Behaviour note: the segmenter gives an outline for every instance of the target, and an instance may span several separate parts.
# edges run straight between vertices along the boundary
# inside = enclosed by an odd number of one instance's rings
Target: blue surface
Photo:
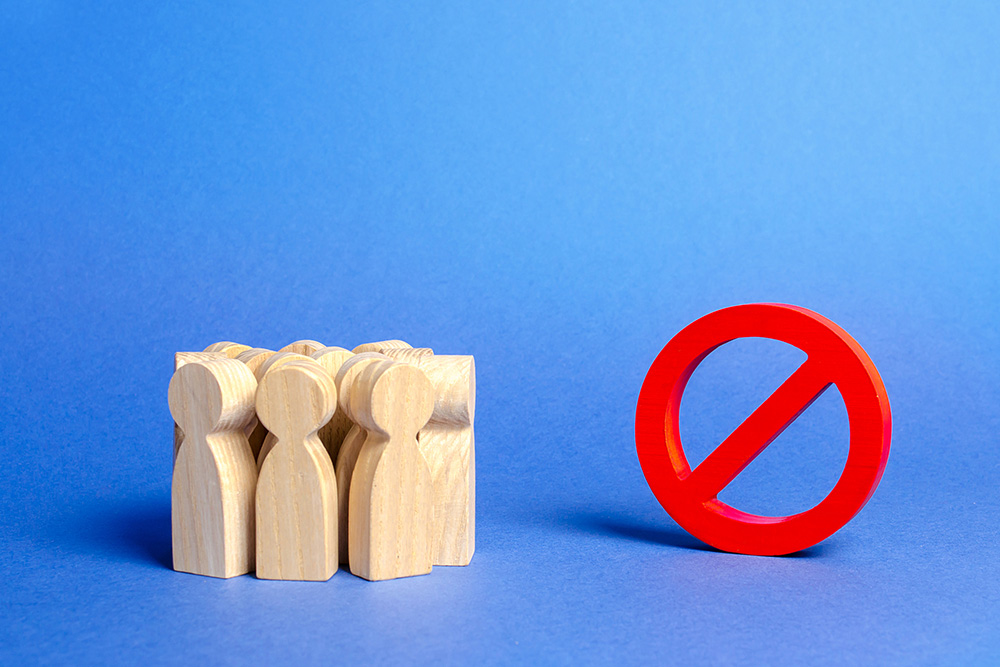
[[[1000,659],[998,520],[1000,365],[1000,12],[996,3],[813,6],[806,3],[723,3],[671,8],[619,3],[516,4],[308,9],[211,3],[182,7],[16,0],[0,6],[0,430],[0,663],[335,661],[775,663],[779,662],[964,663]],[[478,550],[470,568],[438,568],[429,576],[371,585],[342,571],[326,584],[208,579],[170,571],[170,419],[165,400],[173,353],[228,339],[273,348],[303,337],[349,346],[388,336],[478,359]],[[793,558],[749,558],[709,551],[671,522],[647,488],[633,448],[634,405],[645,371],[665,342],[690,321],[721,306],[758,301],[790,302],[815,309],[853,333],[881,370],[894,411],[893,449],[882,485],[857,518],[829,540]],[[805,510],[831,488],[846,455],[848,429],[839,396],[829,392],[722,495],[751,512]],[[715,353],[695,375],[682,408],[682,429],[694,459],[705,455],[795,367],[795,352],[765,341],[742,341]]]

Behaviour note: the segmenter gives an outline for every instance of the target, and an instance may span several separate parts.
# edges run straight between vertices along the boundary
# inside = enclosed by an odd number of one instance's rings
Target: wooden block
[[[255,373],[263,363],[276,354],[276,352],[262,348],[251,348],[237,355],[236,359],[247,365],[250,370]],[[245,431],[256,461],[267,432],[255,414]]]
[[[386,349],[411,348],[412,346],[404,341],[400,340],[387,340],[363,344],[356,347],[353,351],[356,354],[368,352],[382,352]]]
[[[279,350],[279,352],[292,352],[306,356],[310,356],[315,352],[325,347],[325,345],[314,340],[300,340],[287,345]]]
[[[320,429],[319,436],[331,458],[331,462],[336,462],[343,441],[353,424],[339,405],[338,400],[338,407],[329,422]],[[331,346],[319,349],[310,356],[326,369],[331,378],[335,378],[343,364],[355,354],[343,348]]]
[[[228,358],[234,358],[244,351],[251,349],[250,346],[235,343],[227,341],[221,341],[213,344],[207,347],[203,352],[216,352],[224,354]]]
[[[322,367],[311,361],[289,361],[265,374],[259,386],[256,397],[257,414],[270,433],[276,436],[276,444],[263,462],[256,494],[257,537],[256,541],[257,577],[268,579],[326,581],[338,570],[337,488],[333,466],[317,435],[319,428],[330,419],[336,409],[337,397],[334,382]]]
[[[434,406],[433,387],[424,372],[409,364],[387,360],[371,363],[355,381],[349,403],[352,418],[367,430],[367,436],[358,458],[351,483],[349,506],[349,557],[351,572],[368,580],[381,580],[430,573],[433,561],[433,486],[429,467],[417,444],[417,434],[431,416]]]
[[[270,357],[260,364],[255,372],[256,378],[259,384],[266,374],[272,370],[292,361],[312,361],[311,357],[292,352],[278,352]],[[257,467],[259,472],[265,458],[275,443],[275,438],[268,433],[265,429],[260,446],[256,455],[257,459]]]
[[[224,358],[198,360],[182,365],[172,377],[168,391],[171,414],[185,433],[184,442],[178,453],[173,472],[171,500],[172,545],[175,570],[223,578],[244,574],[254,569],[254,498],[257,475],[249,445],[242,429],[253,415],[256,381],[247,367],[238,361]]]
[[[177,352],[174,356],[174,373],[184,365],[193,361],[216,358],[226,358],[224,354],[217,352]],[[174,444],[173,457],[175,463],[177,455],[185,434],[175,421],[174,423]]]
[[[351,426],[341,445],[335,465],[338,493],[338,514],[340,563],[347,565],[349,561],[349,499],[350,485],[358,456],[367,435],[366,431],[351,419],[350,402],[355,381],[362,371],[372,362],[389,359],[384,355],[374,352],[364,352],[354,355],[343,363],[335,379],[338,395],[338,408],[351,420]]]
[[[435,565],[469,565],[475,549],[475,465],[474,420],[476,388],[474,357],[464,355],[413,355],[414,350],[387,350],[386,354],[392,358],[404,359],[424,371],[434,388],[435,406],[430,420],[418,435],[419,446],[429,465],[434,487]]]

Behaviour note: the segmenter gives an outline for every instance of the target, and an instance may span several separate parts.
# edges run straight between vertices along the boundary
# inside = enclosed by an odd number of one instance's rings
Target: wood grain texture
[[[208,346],[203,352],[217,352],[222,354],[228,358],[234,358],[243,352],[251,348],[251,346],[225,341],[221,341]]]
[[[296,341],[278,350],[278,352],[292,352],[306,356],[310,356],[315,352],[327,346],[317,341],[305,339],[307,340],[302,340]]]
[[[271,356],[259,365],[254,374],[259,384],[266,375],[272,370],[292,361],[314,361],[309,357],[298,353],[285,351],[287,352],[279,352]],[[267,433],[266,428],[261,440],[261,444],[256,454],[258,473],[266,457],[275,444],[275,437]]]
[[[386,340],[362,344],[353,349],[354,354],[359,354],[367,352],[382,352],[386,349],[411,348],[410,344],[401,340]]]
[[[353,356],[342,364],[335,379],[338,395],[338,408],[347,416],[351,426],[342,443],[335,465],[338,493],[338,514],[340,563],[347,565],[349,561],[349,500],[350,486],[358,456],[364,443],[367,433],[362,427],[351,419],[350,403],[352,395],[352,388],[358,376],[371,363],[389,358],[384,355],[374,352],[363,352]]]
[[[255,377],[259,383],[270,370],[291,361],[312,360],[308,356],[297,353],[287,352],[279,352],[269,357],[258,366],[255,372]]]
[[[277,353],[263,348],[251,348],[240,353],[235,358],[245,364],[255,375],[260,366]],[[245,431],[256,461],[267,432],[265,427],[261,424],[255,413],[253,418],[247,426]]]
[[[384,348],[383,353],[398,361],[402,361],[410,363],[424,357],[431,356],[434,354],[431,348],[421,347],[423,348]]]
[[[249,369],[256,375],[257,370],[272,356],[276,354],[274,351],[263,348],[250,348],[238,354],[235,358],[248,366]]]
[[[258,417],[277,441],[263,463],[257,488],[256,502],[257,522],[256,545],[257,577],[267,579],[326,581],[338,570],[337,488],[333,466],[317,434],[320,427],[330,419],[336,409],[337,397],[335,384],[326,371],[314,361],[289,361],[265,374],[257,391],[256,404]]]
[[[217,352],[177,352],[174,356],[174,373],[183,366],[194,361],[217,358],[227,358],[223,353]],[[174,439],[173,460],[176,462],[177,455],[184,438],[184,434],[182,430],[176,422],[174,422]]]
[[[351,572],[368,580],[381,580],[430,573],[433,562],[433,486],[429,467],[417,444],[417,434],[430,418],[434,407],[433,387],[425,374],[413,365],[387,360],[372,363],[361,373],[352,388],[351,417],[368,431],[351,480],[349,507],[349,557]]]
[[[254,413],[255,378],[245,365],[232,358],[193,360],[181,366],[171,379],[168,392],[171,413],[186,435],[174,466],[171,494],[172,547],[175,570],[223,578],[244,574],[254,569],[254,498],[257,476],[249,444],[242,430]]]
[[[320,429],[319,436],[331,458],[331,462],[336,462],[343,441],[353,424],[347,416],[346,412],[340,407],[338,402],[338,406],[330,421]],[[343,348],[332,346],[322,348],[312,353],[311,358],[318,362],[327,371],[331,378],[335,379],[340,369],[345,362],[355,355]]]
[[[418,434],[419,447],[429,465],[434,487],[434,507],[435,565],[469,565],[475,550],[475,461],[474,420],[476,394],[475,359],[467,355],[415,355],[413,350],[387,350],[386,354],[393,358],[406,360],[425,372],[434,389],[435,401],[434,410],[429,422]]]

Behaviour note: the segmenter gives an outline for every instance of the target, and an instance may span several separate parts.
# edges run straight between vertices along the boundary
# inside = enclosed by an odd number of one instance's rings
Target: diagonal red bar
[[[831,382],[825,379],[818,364],[810,364],[808,359],[703,461],[685,480],[695,498],[706,500],[713,499],[830,386]]]

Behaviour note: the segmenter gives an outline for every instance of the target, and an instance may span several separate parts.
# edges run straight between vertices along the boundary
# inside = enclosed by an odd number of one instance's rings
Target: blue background
[[[1000,345],[1000,12],[996,3],[842,3],[822,9],[812,3],[472,3],[306,8],[250,3],[194,3],[184,6],[15,0],[0,6],[0,456],[0,660],[129,662],[295,660],[733,662],[966,662],[1000,657],[997,518]],[[170,570],[171,423],[165,399],[174,353],[228,339],[273,349],[303,337],[346,346],[395,336],[442,353],[474,353],[478,367],[478,550],[469,568],[438,568],[429,576],[370,585],[343,571],[324,584],[199,578]],[[791,558],[746,557],[710,551],[670,521],[645,484],[633,446],[634,403],[647,368],[668,339],[692,320],[717,308],[759,300],[811,307],[843,326],[864,346],[882,373],[895,414],[892,452],[882,485],[855,520],[827,541]],[[814,406],[721,495],[744,510],[776,514],[799,511],[822,499],[841,471],[849,442],[843,404],[832,390]],[[697,462],[793,370],[802,354],[779,343],[744,339],[713,354],[694,376],[681,410],[685,445]]]

